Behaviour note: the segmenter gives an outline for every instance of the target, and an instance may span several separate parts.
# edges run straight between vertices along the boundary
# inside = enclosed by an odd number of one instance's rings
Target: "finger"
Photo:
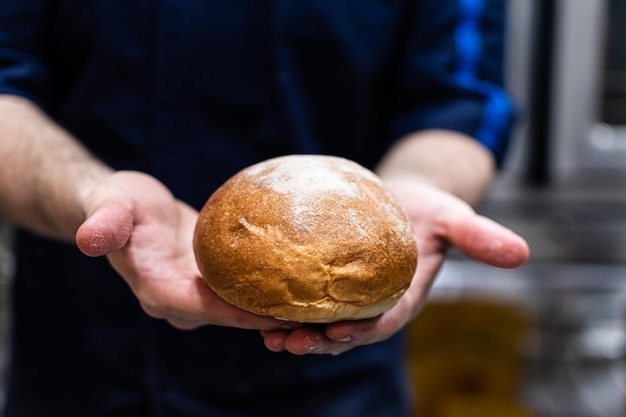
[[[199,278],[194,280],[181,279],[165,282],[158,292],[145,292],[141,290],[134,290],[141,302],[142,307],[146,313],[154,317],[165,319],[179,327],[185,327],[180,324],[188,323],[190,328],[205,324],[259,330],[268,330],[291,329],[302,326],[298,323],[279,320],[268,316],[263,316],[251,313],[238,308],[226,302],[218,296]],[[168,294],[166,300],[161,297],[162,293]]]
[[[285,350],[285,341],[289,334],[289,331],[260,331],[264,341],[266,348],[273,352],[281,352]]]
[[[287,351],[295,355],[316,354],[330,354],[337,355],[352,349],[357,346],[369,344],[386,339],[394,333],[377,331],[377,327],[386,327],[379,318],[372,319],[332,323],[325,326],[306,325],[292,330],[274,331],[261,331],[265,345],[270,350],[276,352]]]
[[[362,343],[367,334],[371,334],[372,331],[376,326],[378,319],[366,319],[368,320],[345,321],[329,324],[325,330],[325,336],[330,340],[341,343]]]
[[[306,326],[292,331],[284,338],[284,350],[296,355],[317,354],[328,354],[337,355],[347,351],[358,345],[357,343],[347,342],[340,342],[331,340],[324,335],[324,329],[316,326]]]
[[[520,266],[528,260],[529,254],[529,247],[524,239],[509,229],[483,216],[474,215],[456,218],[448,224],[448,239],[463,253],[476,260],[492,266],[504,268],[515,268]]]
[[[284,340],[284,349],[293,354],[298,355],[303,355],[313,353],[317,350],[324,354],[324,340],[325,338],[321,330],[316,327],[308,326],[307,326],[291,331]]]
[[[91,214],[79,228],[76,234],[76,243],[78,247],[85,255],[94,257],[98,256],[102,256],[120,249],[124,247],[130,236],[133,228],[133,220],[132,215],[128,209],[120,204],[114,203],[110,203],[101,207]]]

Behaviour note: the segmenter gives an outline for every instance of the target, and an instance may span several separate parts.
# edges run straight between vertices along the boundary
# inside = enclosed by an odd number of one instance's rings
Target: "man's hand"
[[[262,331],[266,347],[273,351],[286,350],[295,354],[339,354],[360,345],[370,344],[389,338],[415,317],[424,303],[430,288],[444,260],[448,248],[453,245],[474,260],[497,267],[514,268],[523,264],[529,256],[528,246],[523,239],[508,229],[478,214],[464,201],[427,182],[407,178],[388,181],[387,186],[399,199],[409,214],[415,232],[418,249],[418,267],[410,287],[394,308],[374,319],[333,323],[324,327],[306,326],[292,330]]]
[[[167,188],[151,176],[137,172],[116,172],[95,187],[85,200],[86,221],[81,225],[76,234],[76,244],[88,256],[107,256],[111,264],[127,282],[145,311],[153,317],[165,319],[178,328],[189,329],[208,324],[260,330],[271,330],[293,328],[294,324],[252,314],[224,302],[203,282],[197,267],[193,251],[192,239],[198,212],[174,197]]]

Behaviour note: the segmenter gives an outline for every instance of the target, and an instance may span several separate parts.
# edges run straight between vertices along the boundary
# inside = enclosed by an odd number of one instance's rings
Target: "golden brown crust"
[[[406,214],[373,173],[357,164],[342,158],[310,155],[291,155],[261,162],[238,173],[221,186],[209,199],[201,211],[194,239],[194,248],[201,273],[208,285],[229,303],[252,312],[291,321],[321,323],[373,317],[391,308],[408,287],[416,268],[417,252],[412,230]]]

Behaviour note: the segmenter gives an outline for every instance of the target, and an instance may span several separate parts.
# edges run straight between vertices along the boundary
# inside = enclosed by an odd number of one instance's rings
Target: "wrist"
[[[486,148],[469,136],[456,132],[441,130],[429,130],[417,132],[399,140],[382,160],[378,167],[377,172],[387,182],[392,181],[417,181],[431,184],[458,197],[474,206],[479,203],[488,189],[495,171],[495,162],[493,157]]]

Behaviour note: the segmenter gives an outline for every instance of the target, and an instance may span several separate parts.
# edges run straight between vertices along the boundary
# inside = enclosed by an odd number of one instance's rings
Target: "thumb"
[[[78,247],[85,255],[95,257],[102,256],[120,249],[125,246],[133,230],[133,217],[130,211],[125,207],[118,203],[107,203],[91,213],[82,225],[78,228],[76,235],[76,243]]]
[[[457,218],[448,224],[448,236],[450,240],[461,252],[478,261],[492,266],[504,268],[517,268],[526,262],[529,256],[529,249],[525,240],[514,232],[492,220],[480,215],[471,215]]]

